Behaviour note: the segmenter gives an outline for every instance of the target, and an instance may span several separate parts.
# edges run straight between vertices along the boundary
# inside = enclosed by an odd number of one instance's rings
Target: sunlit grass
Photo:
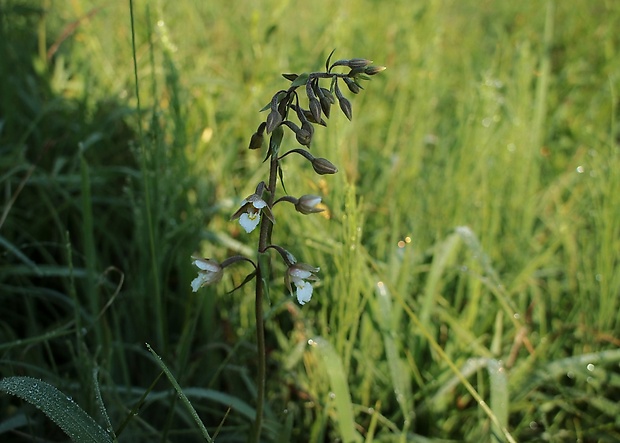
[[[620,299],[620,153],[618,147],[618,6],[612,2],[534,2],[530,4],[464,1],[386,2],[262,2],[136,2],[136,51],[142,114],[137,115],[128,3],[113,3],[92,13],[90,2],[49,3],[5,2],[1,7],[2,56],[25,73],[17,74],[1,63],[0,181],[3,189],[0,271],[1,376],[26,375],[41,378],[69,394],[89,413],[95,413],[91,370],[100,367],[100,388],[113,425],[119,426],[160,372],[143,343],[148,342],[162,358],[213,436],[243,442],[249,429],[254,398],[254,296],[246,287],[227,295],[249,272],[240,265],[218,286],[191,294],[191,253],[223,259],[229,250],[246,251],[247,239],[228,218],[264,172],[264,154],[246,150],[249,137],[263,117],[257,112],[285,82],[279,73],[318,69],[333,47],[337,57],[368,57],[389,68],[353,100],[353,123],[334,114],[327,129],[319,128],[311,152],[332,160],[341,170],[336,176],[317,178],[302,161],[286,163],[286,188],[292,195],[309,188],[324,197],[329,217],[287,218],[287,207],[278,207],[278,240],[301,260],[321,266],[321,282],[311,303],[300,308],[287,296],[276,264],[267,316],[269,356],[265,437],[266,441],[329,441],[346,436],[362,441],[408,441],[415,437],[485,442],[491,439],[613,441],[618,438]],[[120,441],[197,439],[200,432],[168,383],[160,379],[138,415],[124,429]],[[74,20],[82,19],[48,60],[41,59],[40,41],[49,49]],[[14,402],[3,395],[0,417],[8,417]],[[20,430],[44,436],[44,429],[34,425]]]

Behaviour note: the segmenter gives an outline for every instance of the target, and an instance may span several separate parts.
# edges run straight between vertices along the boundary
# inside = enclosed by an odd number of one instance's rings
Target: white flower
[[[318,278],[313,274],[320,270],[320,268],[311,266],[304,263],[297,263],[290,266],[285,276],[285,283],[289,291],[293,294],[291,283],[295,285],[297,299],[300,304],[303,305],[311,299],[313,291],[311,281],[318,281]]]
[[[198,275],[191,283],[191,285],[193,292],[197,292],[202,287],[206,285],[216,283],[221,280],[223,273],[223,269],[219,263],[215,260],[210,259],[191,257],[194,259],[192,263],[199,268]]]
[[[242,201],[241,206],[231,218],[233,220],[238,218],[240,224],[248,234],[251,232],[259,225],[261,213],[263,210],[268,219],[275,223],[272,213],[266,202],[256,194],[253,194]]]

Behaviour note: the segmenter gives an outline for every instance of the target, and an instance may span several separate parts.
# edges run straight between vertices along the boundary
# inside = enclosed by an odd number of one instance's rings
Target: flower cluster
[[[269,139],[265,161],[270,161],[269,180],[258,184],[254,193],[242,200],[239,209],[232,215],[231,220],[238,220],[242,228],[249,234],[259,226],[260,232],[257,251],[260,255],[271,249],[278,251],[287,267],[285,286],[301,305],[310,301],[313,293],[313,284],[318,281],[316,274],[320,268],[303,263],[298,263],[294,256],[282,247],[272,243],[271,238],[275,219],[272,211],[276,204],[283,202],[291,203],[297,212],[307,215],[324,211],[321,196],[308,194],[297,197],[284,195],[276,199],[276,187],[278,178],[283,182],[281,163],[285,157],[296,154],[308,161],[317,175],[334,174],[339,170],[332,162],[324,158],[317,158],[309,152],[315,132],[315,125],[327,126],[326,119],[330,118],[332,106],[337,103],[340,109],[348,119],[352,120],[352,105],[342,92],[342,85],[355,95],[363,89],[361,82],[384,70],[383,66],[373,66],[371,61],[363,58],[343,59],[330,63],[333,50],[325,64],[325,71],[299,74],[282,74],[290,83],[288,88],[276,92],[263,110],[268,112],[265,121],[261,122],[256,131],[251,137],[248,149],[257,150],[264,147],[266,135]],[[190,283],[194,292],[206,285],[220,281],[225,267],[238,259],[225,261],[222,265],[211,259],[194,258],[193,264],[198,267],[198,276]],[[291,131],[301,148],[293,148],[281,154],[280,150],[285,129]],[[248,258],[242,258],[254,264],[254,271],[247,277],[242,285],[257,275],[268,275],[268,270],[261,269],[261,262],[256,263]],[[321,82],[329,82],[329,87],[325,87]],[[343,68],[349,72],[338,72]],[[303,101],[308,104],[304,108]],[[262,283],[257,281],[257,287]]]

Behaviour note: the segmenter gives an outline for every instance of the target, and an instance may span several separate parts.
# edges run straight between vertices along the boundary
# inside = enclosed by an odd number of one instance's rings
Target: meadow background
[[[273,238],[305,262],[321,266],[321,281],[311,302],[300,308],[282,286],[283,267],[276,266],[267,313],[267,404],[264,442],[307,441],[545,441],[620,442],[620,154],[618,124],[620,77],[620,2],[596,0],[506,2],[486,0],[371,1],[134,1],[137,72],[133,64],[130,2],[1,0],[0,11],[0,377],[31,376],[57,387],[103,426],[116,430],[120,442],[202,442],[201,431],[145,344],[150,344],[170,370],[217,442],[245,441],[253,419],[256,363],[252,285],[228,294],[245,276],[243,266],[234,267],[220,284],[192,294],[189,284],[195,273],[189,257],[195,253],[221,260],[236,252],[251,255],[256,240],[228,218],[265,175],[264,152],[247,151],[249,137],[266,115],[258,112],[287,82],[280,73],[319,70],[334,47],[336,58],[364,57],[389,67],[352,98],[353,122],[334,111],[327,128],[318,128],[311,152],[330,159],[341,171],[335,176],[316,176],[301,159],[286,161],[284,173],[289,194],[320,193],[329,209],[325,217],[280,213]],[[0,394],[1,441],[66,441],[62,430],[32,405],[4,392]],[[296,146],[289,134],[283,147]]]

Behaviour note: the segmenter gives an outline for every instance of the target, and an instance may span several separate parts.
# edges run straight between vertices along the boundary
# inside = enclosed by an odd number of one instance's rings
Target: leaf
[[[179,398],[191,415],[201,431],[203,436],[207,442],[211,443],[212,440],[207,430],[195,409],[191,404],[189,400],[183,392],[180,386],[171,372],[167,367],[161,358],[151,347],[147,342],[146,346],[149,351],[155,358],[156,362],[165,374],[175,390]]]
[[[362,437],[355,429],[356,425],[354,419],[352,402],[347,379],[341,359],[329,342],[321,337],[315,337],[308,342],[313,345],[313,349],[319,356],[328,375],[331,390],[333,394],[333,400],[337,418],[336,423],[340,434],[341,440],[348,443],[362,441]]]
[[[252,272],[246,276],[242,283],[241,283],[226,294],[231,294],[249,282],[256,276],[256,271],[254,271]]]
[[[283,73],[282,76],[286,79],[290,81],[295,81],[296,78],[298,78],[298,75],[293,73]]]
[[[335,47],[330,53],[326,61],[325,66],[326,71],[330,72],[329,71],[329,65],[331,58],[334,53],[336,49]]]
[[[303,73],[296,77],[296,78],[291,84],[290,88],[295,88],[303,85],[307,82],[309,75],[308,73]]]
[[[100,426],[81,408],[70,398],[53,386],[38,379],[27,377],[8,377],[0,380],[0,391],[17,396],[38,408],[63,430],[65,434],[75,442],[113,443],[112,437]]]

